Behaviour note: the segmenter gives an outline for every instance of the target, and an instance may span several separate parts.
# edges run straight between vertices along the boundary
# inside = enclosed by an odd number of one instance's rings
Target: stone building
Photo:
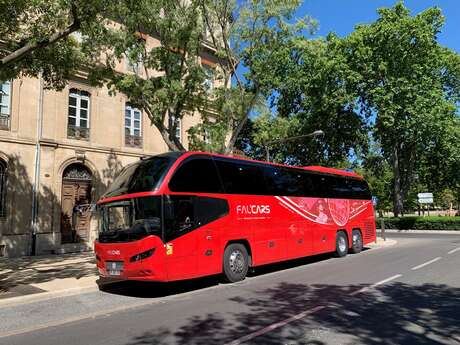
[[[58,253],[92,248],[92,243],[97,235],[97,223],[88,212],[73,212],[75,205],[95,202],[113,180],[122,167],[147,155],[153,155],[169,150],[158,131],[150,122],[146,114],[130,105],[125,96],[121,94],[110,96],[107,88],[92,88],[82,76],[75,76],[62,91],[44,90],[42,80],[27,78],[0,82],[0,193],[0,256],[12,257],[31,254],[35,248],[35,254]],[[177,129],[177,135],[186,148],[188,147],[187,129],[199,122],[199,115],[183,117]],[[117,69],[124,73],[133,73],[131,64],[127,61],[121,61]],[[213,68],[212,55],[202,57],[202,63]],[[148,37],[152,45],[160,44],[154,38]]]

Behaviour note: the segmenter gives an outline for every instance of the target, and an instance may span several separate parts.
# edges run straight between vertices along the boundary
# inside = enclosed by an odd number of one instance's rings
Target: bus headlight
[[[155,248],[153,248],[151,249],[146,251],[135,255],[130,258],[130,262],[134,262],[145,259],[153,255]]]

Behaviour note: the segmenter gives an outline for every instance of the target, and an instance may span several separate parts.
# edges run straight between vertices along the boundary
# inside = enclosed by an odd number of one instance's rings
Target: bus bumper
[[[122,243],[101,243],[96,240],[94,244],[98,272],[101,277],[110,278],[120,280],[162,281],[167,281],[167,277],[165,267],[165,250],[162,241],[154,236],[150,236],[137,241]]]

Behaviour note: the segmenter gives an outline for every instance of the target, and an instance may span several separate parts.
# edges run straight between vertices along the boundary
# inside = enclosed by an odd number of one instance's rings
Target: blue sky
[[[392,7],[398,0],[305,0],[299,9],[297,15],[299,16],[309,15],[319,22],[319,28],[317,35],[324,36],[332,31],[336,33],[340,36],[345,36],[353,31],[356,24],[369,23],[376,20],[378,16],[376,10],[381,7]],[[460,53],[460,0],[407,0],[403,3],[412,11],[412,15],[420,12],[429,7],[437,6],[441,8],[445,19],[445,24],[439,36],[439,42],[443,45],[455,50]]]

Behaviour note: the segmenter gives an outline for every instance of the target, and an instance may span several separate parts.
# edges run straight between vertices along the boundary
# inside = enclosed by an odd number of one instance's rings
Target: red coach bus
[[[336,252],[337,256],[345,256],[349,251],[359,253],[364,245],[376,239],[375,220],[368,184],[356,173],[321,167],[292,167],[232,157],[196,152],[182,153],[168,153],[143,159],[125,168],[98,202],[100,230],[95,245],[98,269],[100,276],[134,280],[170,281],[223,273],[227,281],[234,282],[244,279],[250,267],[327,252]]]

